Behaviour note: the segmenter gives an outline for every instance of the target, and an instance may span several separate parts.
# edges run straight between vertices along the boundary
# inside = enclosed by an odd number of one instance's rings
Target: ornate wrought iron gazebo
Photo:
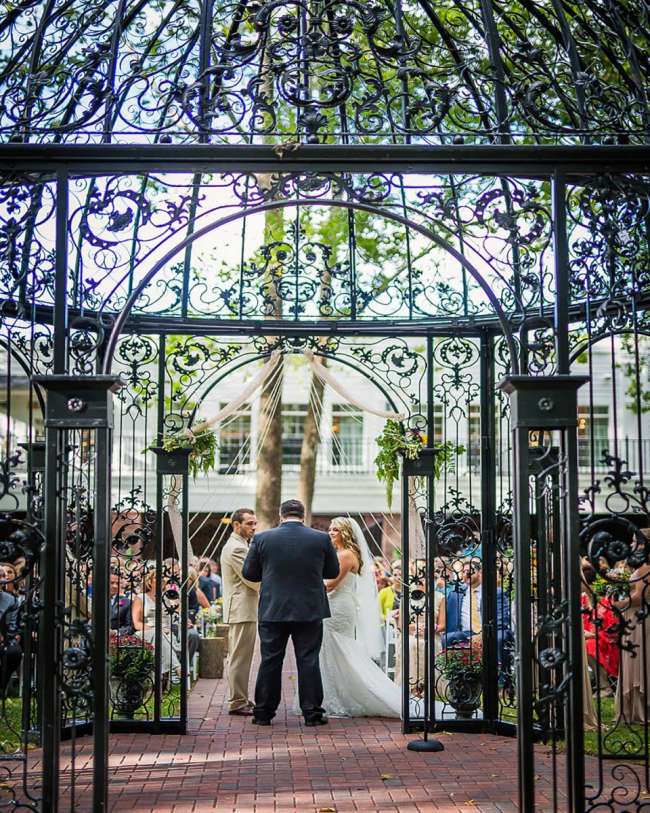
[[[187,663],[176,686],[167,681],[171,629],[187,627],[188,474],[142,452],[137,440],[191,424],[205,398],[225,377],[279,349],[284,355],[310,349],[368,377],[426,438],[455,443],[456,466],[438,480],[426,455],[402,474],[402,676],[405,728],[432,733],[443,728],[518,735],[521,811],[533,810],[537,785],[535,742],[551,743],[555,810],[617,810],[623,783],[626,809],[642,810],[648,787],[648,711],[626,705],[624,688],[634,681],[645,698],[647,593],[630,605],[649,563],[648,410],[650,110],[648,106],[650,7],[645,0],[375,0],[14,0],[0,19],[0,346],[3,378],[0,545],[5,591],[22,599],[0,618],[5,778],[2,793],[19,810],[73,809],[74,795],[60,794],[60,746],[65,737],[94,737],[93,809],[106,810],[109,732],[186,730]],[[467,562],[482,573],[480,684],[473,710],[459,717],[435,627],[435,591],[459,592]],[[110,577],[120,559],[120,578],[135,585],[146,559],[155,575],[157,613],[151,669],[138,694],[111,677]],[[608,645],[619,668],[606,687],[588,669],[583,627],[596,640],[593,665]],[[176,550],[170,550],[166,516],[171,494],[185,519]],[[473,452],[456,442],[461,425],[475,441]],[[66,787],[78,781],[74,763]],[[413,541],[422,532],[424,555]]]

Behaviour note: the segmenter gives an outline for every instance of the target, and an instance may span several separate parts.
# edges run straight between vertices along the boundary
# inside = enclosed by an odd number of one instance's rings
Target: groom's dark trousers
[[[322,621],[314,622],[261,622],[258,626],[262,659],[257,679],[255,693],[255,717],[259,719],[272,719],[281,699],[281,685],[282,669],[288,638],[292,638],[297,663],[299,703],[305,719],[310,720],[322,715],[323,690],[319,664],[319,657],[323,632]]]
[[[319,663],[323,619],[331,616],[323,579],[334,579],[339,573],[338,558],[327,534],[305,527],[302,522],[285,521],[279,527],[257,534],[251,544],[242,571],[244,579],[261,582],[258,616],[258,627],[261,645],[261,661],[256,684],[254,717],[259,720],[270,720],[274,717],[281,698],[282,667],[288,640],[292,638],[297,662],[300,706],[306,721],[322,716],[323,691]]]

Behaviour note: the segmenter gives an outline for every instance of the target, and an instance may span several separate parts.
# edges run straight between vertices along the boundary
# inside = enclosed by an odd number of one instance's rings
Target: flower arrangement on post
[[[466,643],[458,646],[445,649],[436,657],[436,663],[440,668],[441,674],[447,680],[446,695],[450,703],[456,710],[459,717],[470,717],[480,704],[482,689],[482,675],[483,663],[481,642],[477,639],[472,639]]]
[[[200,609],[200,617],[203,627],[203,636],[210,638],[215,637],[217,633],[217,625],[223,622],[223,602],[220,597],[208,607]]]
[[[188,428],[178,432],[165,433],[161,436],[160,447],[152,446],[147,447],[144,451],[162,449],[165,453],[170,453],[189,450],[188,464],[190,472],[195,479],[200,472],[206,474],[216,467],[216,455],[218,448],[217,434],[211,429],[206,421],[200,421],[193,430]]]
[[[388,419],[382,432],[376,439],[379,451],[375,459],[377,479],[386,483],[386,495],[389,508],[392,504],[394,483],[399,479],[400,469],[400,457],[409,461],[416,461],[424,451],[431,453],[431,474],[434,479],[439,479],[444,471],[452,471],[457,456],[465,451],[465,447],[451,442],[437,443],[430,447],[426,447],[426,437],[420,430],[410,428],[404,429],[401,423],[392,419]]]

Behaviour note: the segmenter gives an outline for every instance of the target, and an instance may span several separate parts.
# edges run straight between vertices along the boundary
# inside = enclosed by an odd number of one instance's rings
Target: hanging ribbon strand
[[[233,414],[254,395],[257,390],[263,387],[276,368],[282,354],[280,350],[274,350],[268,360],[237,396],[225,405],[214,416],[195,425],[193,429],[187,429],[186,434],[190,438],[222,422]],[[176,555],[178,559],[181,545],[182,533],[182,517],[178,505],[178,499],[182,484],[173,476],[167,498],[167,509]]]
[[[303,354],[307,360],[313,374],[319,378],[327,385],[328,385],[346,401],[360,410],[386,419],[390,419],[400,421],[404,420],[406,416],[402,413],[378,409],[362,402],[349,391],[342,386],[327,368],[317,363],[316,364],[314,352],[310,350],[304,350]]]
[[[276,349],[271,354],[270,358],[254,376],[246,386],[233,400],[229,402],[211,418],[201,422],[192,429],[187,430],[190,435],[199,433],[223,421],[235,412],[263,385],[274,370],[278,363],[282,354],[280,350]]]

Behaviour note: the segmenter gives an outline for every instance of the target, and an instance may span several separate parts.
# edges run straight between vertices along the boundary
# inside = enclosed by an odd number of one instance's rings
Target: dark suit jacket
[[[261,582],[258,618],[260,622],[308,622],[320,620],[331,616],[323,579],[334,579],[339,573],[338,557],[327,533],[307,528],[301,523],[291,521],[256,535],[251,543],[242,571],[243,578],[253,582]]]
[[[118,597],[110,597],[110,629],[114,630],[131,631],[133,630],[132,622],[131,603],[130,599],[120,594]]]
[[[0,638],[6,639],[16,638],[17,634],[19,603],[17,598],[9,592],[4,591],[0,591]]]
[[[212,602],[220,597],[219,585],[209,577],[201,575],[198,580],[200,589],[203,591],[209,601]]]
[[[471,636],[470,631],[462,628],[462,608],[467,592],[467,586],[463,584],[457,584],[446,596],[446,629],[445,646],[460,642],[467,641]],[[510,605],[506,596],[501,589],[497,587],[496,596],[496,625],[497,633],[509,632],[511,628]]]

